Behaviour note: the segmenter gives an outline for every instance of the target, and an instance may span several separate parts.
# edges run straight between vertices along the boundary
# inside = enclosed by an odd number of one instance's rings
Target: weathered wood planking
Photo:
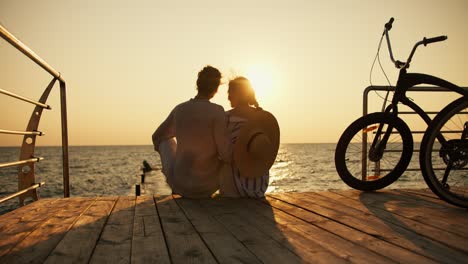
[[[11,263],[43,263],[72,226],[81,212],[91,205],[92,199],[78,198],[71,202],[66,199],[58,201],[65,204],[65,206],[59,206],[57,211],[52,213],[31,232],[23,239],[16,244],[5,256],[0,259],[0,262]],[[42,213],[36,216],[42,218]]]
[[[240,262],[243,263],[261,263],[253,253],[248,250],[241,241],[240,241],[230,233],[225,231],[227,230],[220,221],[216,220],[214,212],[202,207],[201,203],[206,203],[210,201],[206,200],[182,199],[177,199],[176,202],[182,209],[187,217],[191,222],[203,240],[211,250],[217,261],[224,263]]]
[[[108,201],[95,200],[90,206],[81,212],[77,212],[79,216],[76,222],[70,230],[54,249],[46,260],[46,263],[87,263],[95,247],[100,234],[110,212],[115,203],[115,200]]]
[[[132,242],[132,253],[131,257],[132,263],[170,263],[170,259],[164,235],[162,229],[159,216],[157,212],[157,208],[153,196],[139,196],[136,200]]]
[[[247,209],[240,210],[237,208],[232,206],[231,199],[224,199],[220,200],[209,200],[201,201],[200,203],[222,226],[238,240],[263,263],[271,263],[275,262],[282,263],[300,263],[300,257],[277,241],[269,234],[267,234],[261,230],[250,224],[249,220],[243,216],[242,212]],[[246,202],[252,202],[248,200],[242,199]]]
[[[327,192],[270,194],[265,200],[224,198],[202,199],[186,199],[172,195],[158,196],[43,199],[16,210],[0,216],[0,263],[346,263],[465,263],[468,258],[468,211],[445,203],[426,190],[388,190],[370,193],[349,190]]]
[[[161,222],[172,263],[216,263],[215,259],[195,228],[177,204],[173,196],[164,196],[162,197],[157,197],[156,202]]]
[[[388,258],[398,262],[419,263],[430,263],[429,259],[423,257],[413,252],[387,242],[376,236],[362,232],[351,227],[340,223],[333,219],[328,218],[273,198],[268,198],[268,203],[277,210],[279,215],[282,215],[283,221],[276,220],[285,225],[299,225],[299,228],[312,235],[312,239],[326,247],[331,251],[340,256],[353,262],[373,262],[372,258],[368,258],[368,255],[381,254]],[[309,231],[313,225],[321,229],[328,231],[329,234],[323,235],[317,238],[313,237],[316,233]],[[369,254],[367,250],[373,251],[375,254]]]
[[[276,198],[289,203],[296,204],[305,209],[328,218],[334,219],[341,224],[349,226],[371,235],[376,236],[392,244],[403,247],[409,250],[440,262],[448,261],[456,263],[462,263],[466,259],[466,254],[458,251],[426,237],[419,235],[410,228],[406,228],[384,220],[379,217],[379,213],[371,212],[363,212],[345,204],[334,202],[329,199],[324,200],[310,197],[307,193],[297,195],[285,194],[274,195]]]

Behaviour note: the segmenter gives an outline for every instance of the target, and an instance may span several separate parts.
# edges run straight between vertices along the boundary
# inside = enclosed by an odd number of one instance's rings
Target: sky
[[[211,1],[97,0],[0,0],[0,23],[63,75],[67,85],[69,145],[151,145],[151,135],[176,105],[196,96],[196,74],[206,65],[217,67],[223,74],[224,82],[241,74],[251,80],[261,107],[275,115],[280,125],[282,143],[336,143],[344,129],[354,120],[362,115],[363,91],[370,83],[370,72],[384,24],[392,17],[396,18],[390,35],[396,59],[405,60],[415,42],[425,37],[447,35],[449,40],[418,49],[409,71],[433,74],[462,86],[468,86],[468,54],[466,48],[468,41],[468,0],[416,0],[410,1],[362,0],[358,1],[336,0],[323,1],[305,0]],[[0,88],[37,100],[52,77],[0,38]],[[34,107],[0,94],[0,129],[24,130]],[[43,113],[39,129],[47,134],[36,141],[38,145],[61,145],[59,88],[56,84],[48,100],[53,109]],[[454,97],[450,95],[425,95],[415,94],[411,97],[429,110],[439,109]],[[382,64],[392,84],[396,81],[398,72],[390,62],[385,45],[380,54]],[[230,110],[226,85],[222,85],[212,101]],[[0,146],[21,146],[21,137],[0,134]],[[382,103],[381,94],[370,93],[370,112],[379,110]],[[372,84],[386,85],[382,72],[375,68],[372,77]]]

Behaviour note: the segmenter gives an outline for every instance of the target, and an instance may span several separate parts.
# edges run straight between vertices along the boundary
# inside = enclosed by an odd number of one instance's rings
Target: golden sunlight
[[[260,101],[270,100],[273,95],[274,87],[273,89],[274,83],[274,75],[271,69],[264,65],[253,65],[246,69],[245,77],[249,79],[255,91],[257,99]]]

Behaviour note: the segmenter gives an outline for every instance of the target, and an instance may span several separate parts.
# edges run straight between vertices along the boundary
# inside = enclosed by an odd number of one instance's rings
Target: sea
[[[141,183],[142,165],[145,160],[161,175],[160,179],[165,179],[160,171],[161,165],[158,153],[154,151],[152,146],[69,146],[70,196],[126,196],[135,195],[135,185]],[[281,144],[276,161],[270,171],[270,179],[268,193],[283,192],[301,192],[350,189],[340,178],[336,171],[334,163],[334,155],[336,144],[326,143],[310,143],[308,144]],[[62,148],[55,147],[37,147],[35,156],[45,158],[35,166],[36,182],[46,182],[39,190],[40,198],[57,197],[63,197],[62,154]],[[17,167],[0,168],[0,197],[4,197],[17,191]],[[407,172],[394,183],[386,188],[426,188],[426,185],[420,173],[416,172]],[[20,147],[0,147],[0,163],[18,161]],[[18,207],[18,199],[16,198],[0,204],[0,215]],[[409,167],[418,167],[413,156],[413,160]]]

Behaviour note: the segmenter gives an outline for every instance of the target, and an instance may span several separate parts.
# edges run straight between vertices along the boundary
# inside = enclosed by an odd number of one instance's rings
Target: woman
[[[229,82],[228,96],[232,109],[226,112],[226,114],[228,121],[228,130],[230,133],[232,143],[235,144],[241,131],[241,129],[258,111],[262,111],[256,99],[254,91],[248,79],[244,77],[237,77]],[[228,197],[246,197],[257,198],[264,197],[264,195],[269,183],[269,170],[259,177],[242,177],[239,168],[234,159],[233,159],[231,163],[224,166],[220,185],[220,195]]]

